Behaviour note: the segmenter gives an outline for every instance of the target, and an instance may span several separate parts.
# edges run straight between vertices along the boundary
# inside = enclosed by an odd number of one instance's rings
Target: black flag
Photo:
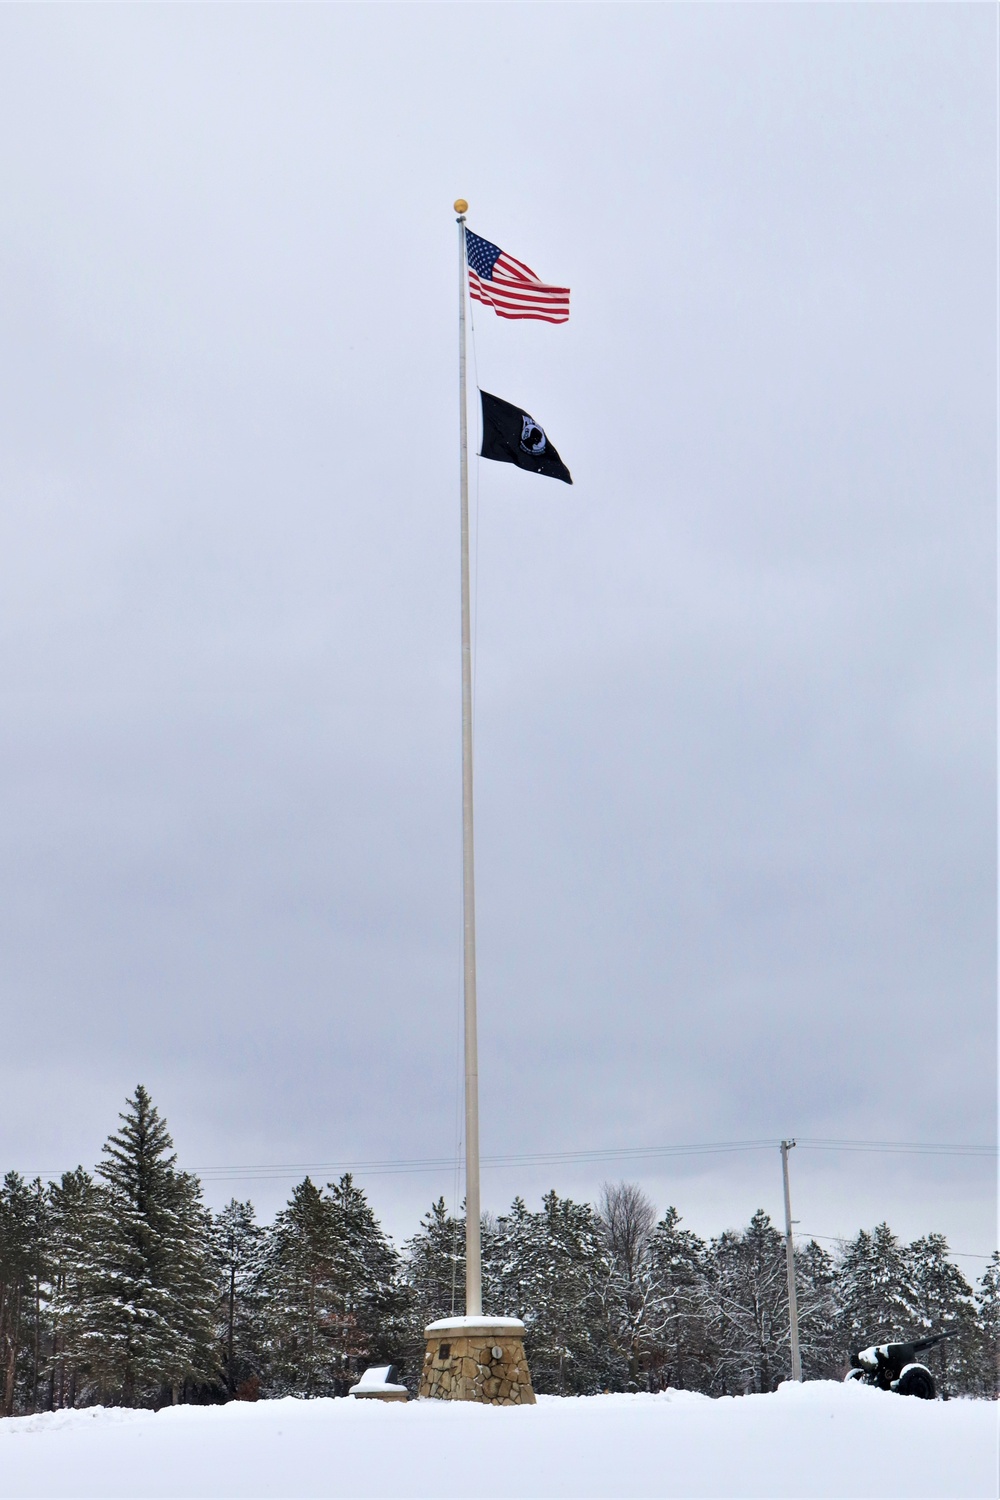
[[[481,457],[514,464],[523,469],[572,484],[571,475],[541,426],[524,410],[481,390],[483,430]]]

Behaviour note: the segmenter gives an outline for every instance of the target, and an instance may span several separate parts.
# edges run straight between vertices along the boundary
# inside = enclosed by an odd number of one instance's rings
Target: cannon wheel
[[[934,1399],[936,1391],[934,1379],[931,1373],[924,1365],[912,1364],[905,1367],[895,1385],[897,1392],[902,1395],[907,1395],[930,1400]]]

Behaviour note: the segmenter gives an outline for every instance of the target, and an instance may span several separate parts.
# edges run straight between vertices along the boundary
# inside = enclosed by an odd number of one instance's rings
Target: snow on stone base
[[[855,1385],[816,1382],[784,1386],[774,1395],[714,1400],[690,1393],[560,1399],[542,1396],[534,1407],[513,1408],[431,1401],[396,1404],[343,1400],[235,1402],[223,1407],[175,1407],[155,1413],[96,1409],[0,1421],[0,1497],[214,1497],[446,1497],[674,1497],[739,1497],[921,1500],[995,1496],[998,1404],[977,1401],[923,1402]]]

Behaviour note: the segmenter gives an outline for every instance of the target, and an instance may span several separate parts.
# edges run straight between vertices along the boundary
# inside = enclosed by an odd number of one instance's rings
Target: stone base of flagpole
[[[433,1322],[424,1329],[427,1345],[419,1389],[422,1398],[478,1402],[497,1405],[534,1405],[535,1399],[523,1346],[524,1324],[515,1318],[493,1318],[480,1315],[451,1317]]]

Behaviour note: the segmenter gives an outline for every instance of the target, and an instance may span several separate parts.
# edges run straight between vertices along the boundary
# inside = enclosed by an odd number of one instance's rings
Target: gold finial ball
[[[465,214],[468,210],[468,204],[466,200],[460,198],[454,201],[454,210],[460,214]]]

